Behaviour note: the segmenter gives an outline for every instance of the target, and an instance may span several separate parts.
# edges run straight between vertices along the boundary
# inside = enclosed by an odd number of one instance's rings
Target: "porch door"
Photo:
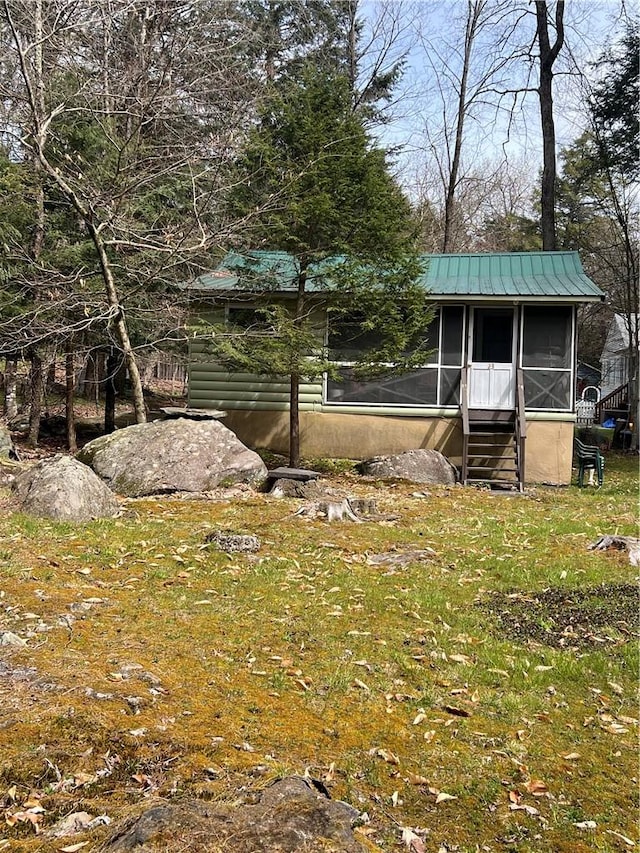
[[[472,317],[469,346],[469,408],[499,410],[513,409],[515,404],[515,357],[514,308],[477,307],[472,309]]]

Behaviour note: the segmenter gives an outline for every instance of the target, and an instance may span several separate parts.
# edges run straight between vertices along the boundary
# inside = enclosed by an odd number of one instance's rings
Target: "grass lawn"
[[[351,494],[374,498],[381,513],[398,517],[359,524],[293,517],[299,503],[241,490],[215,501],[152,499],[124,502],[121,518],[83,525],[57,524],[13,513],[6,499],[0,512],[0,630],[28,639],[25,647],[0,647],[0,795],[7,823],[0,827],[0,851],[49,851],[86,839],[93,850],[107,829],[55,841],[44,834],[57,820],[76,810],[118,819],[158,797],[228,799],[287,774],[310,774],[367,815],[360,832],[373,849],[404,850],[403,828],[411,828],[429,851],[630,851],[637,840],[638,801],[638,571],[621,552],[591,552],[586,547],[604,532],[637,536],[637,459],[609,456],[603,488],[534,488],[521,497],[464,488],[428,488],[337,475],[326,480]],[[258,535],[263,544],[258,554],[225,555],[204,540],[219,528]],[[427,551],[406,565],[375,560],[375,554]]]

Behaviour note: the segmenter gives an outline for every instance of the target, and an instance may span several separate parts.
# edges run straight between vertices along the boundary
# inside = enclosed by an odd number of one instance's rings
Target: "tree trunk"
[[[290,407],[289,430],[289,465],[294,468],[299,467],[300,461],[299,399],[299,388],[301,377],[298,370],[292,370],[290,377]],[[305,260],[300,262],[300,268],[297,281],[297,292],[294,320],[295,326],[301,326],[304,320],[305,312],[305,297],[308,262]],[[293,353],[292,363],[299,364],[304,353]]]
[[[451,252],[452,230],[455,206],[455,193],[457,188],[461,157],[464,126],[467,109],[467,84],[473,46],[480,15],[484,4],[483,0],[468,0],[464,47],[463,64],[458,100],[455,141],[448,182],[445,201],[444,218],[443,253]]]
[[[118,361],[112,350],[107,359],[107,373],[105,385],[104,429],[106,434],[114,433],[115,427],[116,395],[116,374],[118,367]]]
[[[74,407],[75,381],[74,354],[73,342],[69,340],[66,345],[65,360],[65,391],[66,437],[68,450],[74,454],[77,450],[77,444],[76,429]]]
[[[290,407],[289,430],[289,466],[295,468],[300,466],[300,443],[299,420],[299,391],[300,377],[298,373],[290,375]]]
[[[555,28],[556,36],[553,47],[550,43],[548,25],[548,4],[543,0],[535,0],[537,25],[536,34],[540,55],[539,97],[543,143],[543,170],[541,186],[541,228],[544,251],[556,251],[555,202],[556,178],[556,149],[552,91],[553,77],[553,65],[564,42],[564,26],[563,22],[564,8],[564,0],[557,0],[555,16]]]
[[[45,393],[51,392],[54,388],[56,380],[56,369],[57,367],[55,355],[54,353],[53,359],[48,365],[46,375]]]
[[[146,423],[146,411],[142,383],[135,356],[130,340],[122,306],[119,301],[113,273],[105,247],[99,232],[92,222],[88,222],[88,227],[99,258],[109,306],[112,310],[113,317],[111,322],[121,349],[131,382],[136,423]]]
[[[17,397],[17,375],[18,359],[17,355],[11,354],[6,357],[5,363],[4,382],[4,414],[9,421],[16,416],[18,412]]]
[[[38,443],[40,424],[42,406],[44,382],[42,360],[38,353],[34,349],[31,353],[30,359],[31,363],[30,380],[31,391],[30,396],[30,412],[29,423],[28,444],[35,449]]]

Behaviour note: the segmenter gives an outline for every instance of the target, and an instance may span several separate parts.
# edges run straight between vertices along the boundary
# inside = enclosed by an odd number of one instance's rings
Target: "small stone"
[[[27,645],[27,641],[20,637],[14,633],[9,631],[0,632],[0,646],[6,646],[23,647]]]
[[[83,811],[72,813],[66,816],[55,824],[48,830],[47,835],[57,838],[77,834],[87,829],[94,819],[89,813]]]
[[[210,534],[206,538],[205,542],[216,545],[219,549],[228,553],[237,552],[243,552],[250,553],[258,551],[260,547],[260,540],[255,535],[239,534],[228,531],[220,530]]]

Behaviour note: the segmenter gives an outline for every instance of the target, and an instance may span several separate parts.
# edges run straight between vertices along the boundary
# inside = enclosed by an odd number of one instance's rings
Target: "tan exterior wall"
[[[571,481],[574,431],[574,423],[569,421],[548,421],[536,420],[527,422],[527,431],[525,457],[525,477],[527,483],[545,483],[557,485],[568,485]]]
[[[460,418],[423,418],[300,412],[301,454],[307,457],[333,457],[363,459],[373,456],[396,453],[411,449],[437,449],[460,467],[462,450],[462,434]],[[526,482],[565,485],[570,483],[573,440],[573,422],[536,420],[528,422],[525,456]],[[258,411],[229,411],[223,423],[236,433],[241,440],[253,447],[263,447],[279,453],[288,453],[289,412]]]
[[[396,453],[415,448],[436,448],[455,461],[460,459],[462,450],[462,438],[460,422],[458,418],[422,418],[378,416],[362,414],[322,413],[300,412],[301,454],[308,457],[330,457],[362,459],[377,455]],[[256,447],[266,447],[276,452],[286,453],[288,449],[289,412],[273,412],[229,411],[223,422],[244,442]]]

